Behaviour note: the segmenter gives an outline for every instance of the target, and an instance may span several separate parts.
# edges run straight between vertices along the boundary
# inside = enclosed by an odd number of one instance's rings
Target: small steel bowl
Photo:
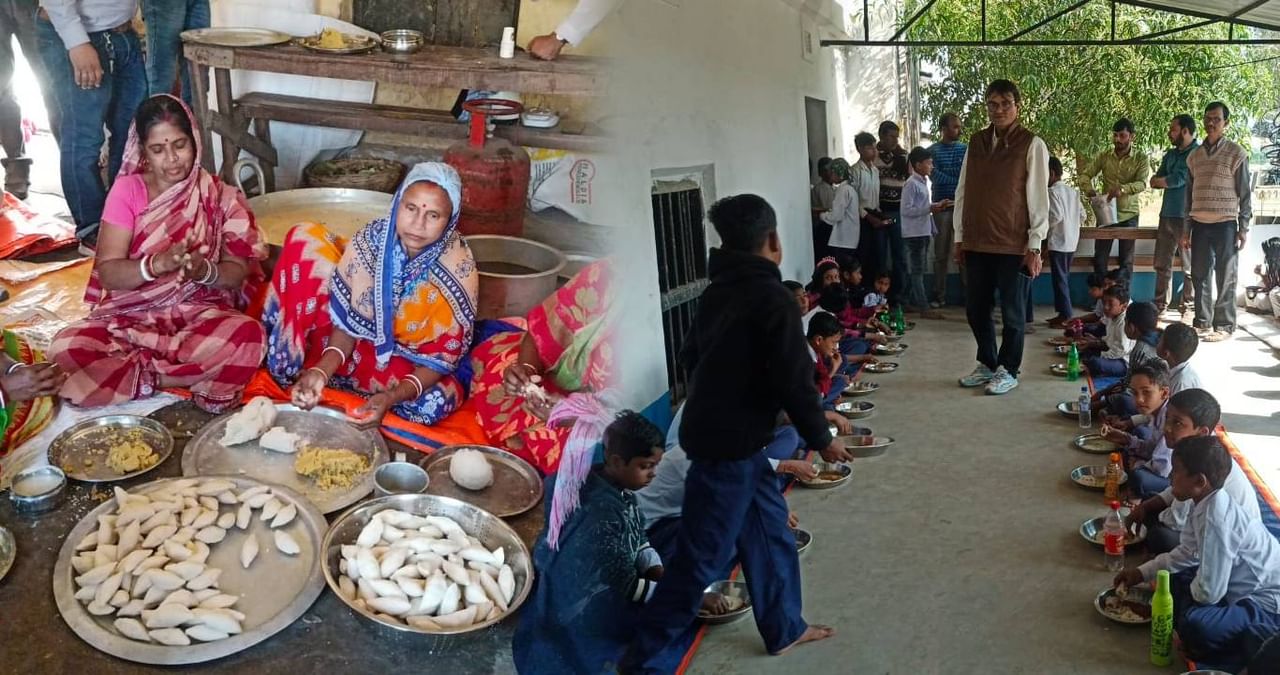
[[[908,349],[908,345],[898,342],[894,344],[878,345],[873,349],[877,355],[892,356],[900,355]]]
[[[1104,617],[1115,622],[1128,625],[1141,625],[1150,623],[1150,607],[1153,594],[1148,588],[1128,588],[1124,602],[1147,607],[1147,618],[1136,621],[1123,619],[1109,613],[1104,608],[1104,602],[1115,594],[1115,588],[1106,588],[1095,597],[1094,604],[1096,610]]]
[[[843,396],[864,396],[875,392],[880,388],[880,384],[874,382],[858,380],[853,382],[846,386],[842,392]]]
[[[16,558],[17,547],[15,539],[10,531],[4,527],[0,525],[0,581],[6,576]]]
[[[834,463],[829,463],[819,459],[814,464],[815,468],[819,474],[829,471],[838,473],[842,476],[838,479],[828,480],[817,478],[809,481],[798,478],[797,483],[804,487],[812,489],[828,489],[835,488],[848,483],[852,476],[852,468],[848,464]]]
[[[412,54],[421,51],[425,42],[423,33],[416,30],[399,29],[382,32],[380,36],[380,43],[383,51],[392,54]]]
[[[843,415],[849,419],[859,419],[869,417],[875,410],[875,404],[869,401],[841,401],[835,405],[835,411]]]
[[[1104,546],[1103,535],[1106,517],[1102,516],[1083,521],[1079,529],[1080,536],[1088,542],[1099,547]],[[1144,542],[1147,534],[1145,526],[1139,524],[1136,535],[1131,533],[1126,536],[1125,545],[1132,546]],[[1128,509],[1121,508],[1122,516],[1127,515]]]
[[[1088,489],[1101,490],[1105,489],[1107,465],[1084,465],[1076,468],[1071,472],[1070,477],[1073,482],[1082,487]],[[1127,481],[1127,472],[1122,471],[1120,477],[1120,484],[1124,485]]]
[[[1059,413],[1065,417],[1073,419],[1077,419],[1079,414],[1077,401],[1065,401],[1058,404],[1056,408]]]
[[[850,436],[870,436],[874,434],[871,429],[866,427],[860,427],[854,426],[851,430]],[[836,438],[840,437],[838,429],[835,425],[830,424],[828,428],[831,435]]]
[[[863,371],[870,373],[890,373],[895,371],[899,368],[900,364],[896,362],[883,361],[876,363],[870,363],[863,366]]]
[[[34,515],[47,512],[59,506],[65,498],[65,492],[67,481],[65,473],[58,467],[51,465],[46,465],[21,472],[13,478],[10,488],[10,498],[16,512],[27,515]],[[19,485],[26,479],[37,479],[43,477],[52,477],[56,479],[56,486],[36,494],[20,494]]]
[[[813,542],[813,535],[806,530],[799,528],[793,528],[792,531],[795,538],[797,549],[797,554],[802,555],[806,552]]]
[[[890,437],[878,437],[868,434],[841,437],[847,450],[854,458],[863,459],[884,455],[890,445],[896,441]]]
[[[1066,376],[1069,374],[1067,364],[1063,363],[1055,363],[1050,366],[1050,370],[1053,375],[1060,376]]]
[[[743,604],[740,608],[718,615],[710,615],[699,612],[698,617],[705,623],[711,625],[727,624],[742,618],[751,612],[751,600],[745,583],[740,581],[726,581],[715,581],[704,590],[704,594],[711,593],[718,593],[728,597],[742,600]]]

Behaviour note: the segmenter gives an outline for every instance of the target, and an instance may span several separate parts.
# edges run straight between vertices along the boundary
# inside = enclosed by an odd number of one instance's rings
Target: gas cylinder
[[[469,141],[451,146],[444,155],[444,161],[458,170],[462,183],[462,205],[459,228],[464,235],[485,234],[522,236],[527,194],[530,181],[531,161],[525,149],[504,139],[490,137],[487,123],[491,116],[520,115],[524,106],[511,101],[492,99],[478,99],[464,103],[463,107],[471,114]]]

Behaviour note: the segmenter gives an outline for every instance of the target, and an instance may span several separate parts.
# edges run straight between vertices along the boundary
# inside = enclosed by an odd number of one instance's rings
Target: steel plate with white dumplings
[[[115,496],[88,513],[69,533],[59,553],[53,572],[53,592],[59,612],[74,633],[98,650],[129,661],[158,665],[180,665],[209,661],[237,653],[269,638],[301,617],[324,589],[319,553],[326,526],[323,515],[294,490],[238,476],[203,476],[196,478],[164,479],[134,487],[130,493],[116,487]]]

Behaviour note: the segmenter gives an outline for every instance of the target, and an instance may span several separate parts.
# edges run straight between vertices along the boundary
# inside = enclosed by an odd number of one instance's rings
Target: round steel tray
[[[213,420],[195,434],[187,444],[182,456],[182,472],[184,476],[203,476],[211,474],[241,475],[265,482],[283,485],[301,494],[324,513],[333,513],[353,504],[373,491],[373,474],[377,467],[387,462],[390,454],[379,432],[354,428],[344,413],[330,408],[317,407],[305,412],[290,404],[278,403],[275,425],[300,435],[312,445],[345,449],[364,455],[369,461],[369,470],[362,479],[345,489],[322,490],[310,479],[296,473],[294,469],[295,454],[281,453],[263,449],[256,440],[230,447],[223,446],[219,441],[232,414],[226,414]]]
[[[425,493],[456,499],[471,504],[500,518],[508,518],[525,512],[535,507],[543,499],[543,480],[536,468],[524,460],[509,452],[496,448],[477,445],[457,445],[443,447],[424,458],[419,464],[428,473],[429,483]],[[487,456],[494,475],[494,483],[483,490],[475,491],[460,487],[452,480],[449,470],[452,456],[461,449],[469,449],[482,452]]]
[[[144,417],[129,415],[108,415],[82,421],[63,431],[50,445],[48,451],[48,462],[62,469],[68,478],[91,483],[118,481],[142,475],[161,465],[171,454],[174,442],[171,432],[160,422]],[[108,454],[111,447],[122,440],[119,434],[136,430],[142,434],[142,439],[159,457],[158,461],[149,467],[126,474],[116,474],[107,465]],[[85,460],[91,460],[93,465],[85,466]]]
[[[267,639],[290,625],[304,614],[323,590],[324,582],[318,564],[326,524],[323,515],[296,492],[278,485],[270,485],[272,491],[287,497],[297,506],[296,520],[284,527],[300,545],[301,553],[291,557],[279,553],[271,540],[270,527],[255,514],[249,530],[229,529],[224,540],[213,546],[207,563],[222,570],[218,585],[222,592],[242,596],[234,608],[246,615],[243,632],[222,640],[179,647],[140,642],[120,635],[112,625],[112,617],[94,617],[75,597],[74,573],[70,561],[80,540],[99,526],[97,518],[115,509],[116,501],[108,500],[84,516],[66,537],[55,564],[53,576],[53,590],[57,607],[64,620],[75,634],[98,650],[128,661],[157,665],[179,665],[205,662],[237,653]],[[247,571],[240,565],[239,557],[242,541],[251,534],[258,537],[262,552]],[[199,478],[224,478],[235,483],[239,491],[264,484],[245,476],[203,476]],[[178,479],[164,479],[131,488],[131,493],[144,495]]]
[[[873,413],[876,407],[875,404],[869,401],[841,401],[835,405],[835,411],[850,419],[859,419],[868,417]]]
[[[1104,546],[1102,535],[1105,524],[1106,516],[1100,516],[1083,522],[1078,530],[1081,537],[1090,543],[1100,547]],[[1126,537],[1125,546],[1131,546],[1144,542],[1147,534],[1145,526],[1139,524],[1136,535],[1129,532]]]
[[[1075,437],[1072,442],[1072,447],[1090,454],[1097,454],[1106,455],[1119,450],[1119,446],[1106,440],[1100,434],[1086,434]],[[1101,444],[1106,444],[1106,448],[1101,450]],[[1098,447],[1090,447],[1096,445]]]
[[[1060,415],[1073,419],[1078,419],[1079,415],[1077,408],[1079,402],[1075,401],[1065,401],[1059,403],[1056,408]]]
[[[793,528],[792,531],[795,538],[797,549],[797,555],[803,555],[809,549],[813,542],[813,535],[809,532],[801,528]]]
[[[1106,473],[1107,465],[1084,465],[1076,468],[1071,472],[1070,477],[1073,482],[1086,489],[1105,490]],[[1127,481],[1127,472],[1122,471],[1120,477],[1120,484],[1124,485]]]
[[[720,625],[734,622],[750,614],[752,608],[749,594],[745,582],[739,581],[718,581],[711,584],[704,590],[704,594],[713,592],[740,599],[744,602],[743,606],[735,610],[719,615],[711,615],[698,612],[698,619],[709,625]]]
[[[354,612],[374,623],[400,632],[445,638],[477,632],[501,622],[514,614],[527,598],[532,588],[534,573],[530,552],[519,536],[501,519],[473,505],[454,499],[434,495],[400,494],[370,500],[354,507],[337,518],[324,536],[322,547],[322,564],[324,577],[331,591]],[[386,509],[396,509],[421,516],[443,516],[453,519],[469,535],[478,539],[488,549],[503,548],[506,562],[511,568],[517,586],[508,610],[493,619],[468,626],[431,631],[382,620],[369,610],[357,608],[345,599],[338,590],[339,564],[342,559],[341,545],[353,543],[375,514]],[[434,647],[447,646],[448,642],[442,642]]]
[[[896,371],[900,366],[900,364],[896,362],[891,362],[883,361],[878,363],[871,363],[863,366],[863,371],[870,373],[890,373]]]
[[[293,39],[289,34],[271,30],[254,28],[218,27],[189,30],[180,33],[180,37],[183,41],[214,46],[231,47],[256,47],[269,46],[286,43]]]
[[[904,343],[894,343],[896,344],[876,345],[873,351],[878,355],[884,355],[891,356],[898,355],[904,352],[908,349],[908,345]]]
[[[896,441],[891,437],[880,437],[869,435],[841,437],[847,449],[854,458],[864,459],[884,455],[889,446],[893,445]]]
[[[1050,371],[1053,375],[1060,376],[1068,376],[1068,371],[1066,363],[1055,363],[1050,366]]]
[[[843,395],[852,397],[857,396],[865,396],[876,392],[880,387],[879,383],[858,380],[851,383],[842,391]]]
[[[819,459],[815,463],[815,467],[819,473],[826,471],[832,471],[841,473],[841,478],[832,480],[824,480],[819,478],[809,481],[798,479],[797,484],[810,489],[832,489],[848,483],[852,476],[852,467],[846,464],[832,464]]]
[[[331,48],[320,46],[320,35],[292,39],[293,43],[306,49],[320,53],[339,55],[361,54],[373,51],[380,46],[380,40],[362,35],[353,35],[343,34],[345,46],[340,48]]]
[[[1153,594],[1150,590],[1142,588],[1128,588],[1126,594],[1125,601],[1144,606],[1148,609],[1148,617],[1139,621],[1126,620],[1110,614],[1104,610],[1104,601],[1115,594],[1114,588],[1106,588],[1095,597],[1094,604],[1096,611],[1106,618],[1117,623],[1129,625],[1142,625],[1150,623],[1149,613]]]

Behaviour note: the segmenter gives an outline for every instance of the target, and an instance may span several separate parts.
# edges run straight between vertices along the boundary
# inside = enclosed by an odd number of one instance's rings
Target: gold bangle
[[[314,366],[306,368],[307,371],[313,371],[317,372],[322,375],[326,383],[327,383],[331,376],[330,374],[329,374],[321,368]]]

